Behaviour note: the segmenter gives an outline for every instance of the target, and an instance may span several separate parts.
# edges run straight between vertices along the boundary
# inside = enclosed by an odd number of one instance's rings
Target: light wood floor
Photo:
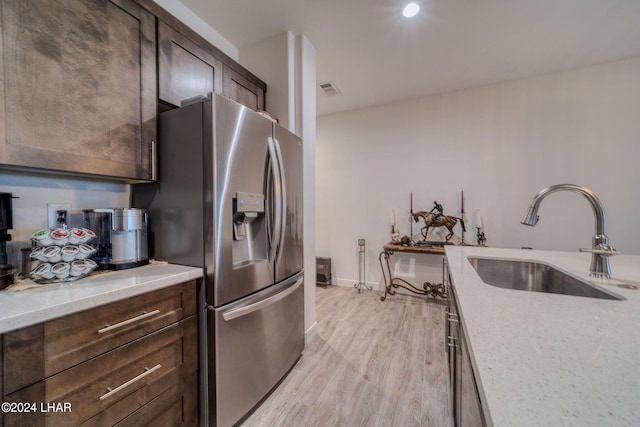
[[[359,295],[354,288],[331,286],[326,289],[317,287],[317,307],[318,335],[305,349],[301,358],[285,379],[253,414],[243,422],[242,427],[305,426],[315,427],[334,426],[434,426],[452,426],[449,415],[446,359],[444,349],[444,302],[417,296],[393,295],[380,302],[381,292],[363,290]]]

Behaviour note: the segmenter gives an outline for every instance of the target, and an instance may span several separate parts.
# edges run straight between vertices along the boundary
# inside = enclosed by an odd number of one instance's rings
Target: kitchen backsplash
[[[63,203],[71,206],[68,218],[69,226],[80,224],[82,209],[111,207],[129,207],[130,193],[130,188],[128,184],[105,182],[83,178],[37,175],[15,172],[1,171],[0,176],[0,192],[12,193],[13,197],[13,229],[8,231],[12,238],[7,244],[9,263],[19,268],[20,249],[30,245],[30,237],[35,231],[47,227],[47,205],[51,203]]]

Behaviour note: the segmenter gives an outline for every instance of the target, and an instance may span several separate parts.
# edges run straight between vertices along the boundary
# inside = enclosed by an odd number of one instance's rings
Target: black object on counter
[[[12,193],[0,193],[0,289],[3,289],[13,283],[14,276],[13,271],[13,265],[8,264],[8,260],[6,242],[11,240],[11,235],[6,231],[13,228],[12,217]]]

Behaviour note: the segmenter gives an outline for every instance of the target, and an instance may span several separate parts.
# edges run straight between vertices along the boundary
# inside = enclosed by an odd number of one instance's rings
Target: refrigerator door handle
[[[303,280],[302,276],[295,281],[293,285],[281,292],[265,299],[249,305],[223,313],[223,317],[226,322],[249,314],[259,310],[277,302],[285,298],[289,295],[294,292],[302,285]]]
[[[278,241],[276,256],[279,258],[281,249],[284,243],[286,221],[287,209],[287,196],[286,181],[284,171],[284,165],[279,142],[276,138],[273,138],[274,142],[275,150],[280,171],[280,191],[279,195],[281,203],[281,216],[279,217],[280,223],[280,233],[275,235]]]
[[[278,153],[279,150],[276,149],[276,142],[272,137],[268,137],[268,147],[270,159],[271,171],[273,176],[273,180],[275,199],[275,209],[273,233],[271,237],[269,259],[274,261],[277,255],[277,250],[279,249],[282,233],[282,222],[283,210],[281,193],[282,195],[282,185],[281,164],[279,160]],[[274,244],[273,241],[277,239],[278,244]]]

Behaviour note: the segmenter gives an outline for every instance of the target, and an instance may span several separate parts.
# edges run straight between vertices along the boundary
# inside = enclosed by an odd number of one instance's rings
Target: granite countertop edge
[[[111,271],[89,276],[73,282],[52,283],[41,287],[17,291],[7,289],[0,291],[0,333],[4,333],[114,302],[192,280],[201,278],[203,273],[201,268],[173,264],[159,263],[118,271]]]
[[[615,284],[622,280],[640,284],[640,255],[620,255],[611,258],[612,280],[597,280],[589,277],[590,255],[583,253],[472,247],[445,247],[452,283],[459,301],[461,318],[480,395],[490,426],[535,426],[564,425],[571,426],[640,425],[640,414],[637,410],[636,390],[640,382],[640,370],[637,365],[640,336],[640,290],[623,289]],[[484,284],[466,258],[475,256],[529,260],[545,262],[625,298],[621,301],[505,289]]]

